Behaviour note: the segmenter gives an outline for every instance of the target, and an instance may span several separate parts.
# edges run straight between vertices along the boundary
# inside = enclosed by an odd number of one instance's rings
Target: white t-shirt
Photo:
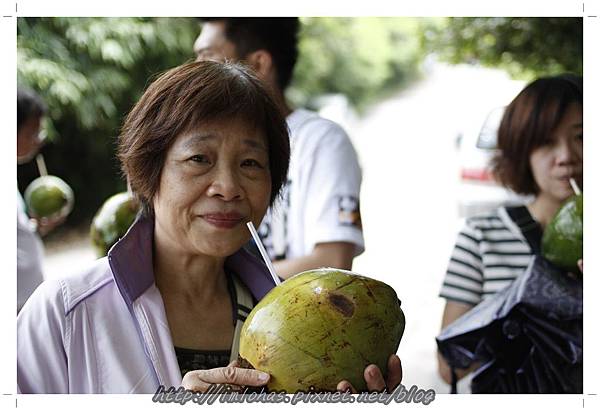
[[[17,305],[17,311],[19,311],[33,292],[43,280],[42,261],[43,263],[43,245],[34,225],[31,222],[25,211],[25,204],[19,192],[17,192]]]
[[[350,242],[356,245],[355,256],[364,252],[364,241],[359,207],[360,189],[362,176],[356,153],[348,136],[340,126],[309,111],[302,109],[297,109],[287,117],[287,123],[290,130],[290,138],[291,152],[287,183],[283,190],[282,195],[268,211],[259,228],[259,233],[267,251],[272,259],[297,258],[311,253],[316,244],[331,242]]]

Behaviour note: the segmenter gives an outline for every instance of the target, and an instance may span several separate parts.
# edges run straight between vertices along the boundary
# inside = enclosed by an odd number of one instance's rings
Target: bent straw
[[[580,195],[581,193],[581,191],[576,182],[574,179],[575,178],[570,178],[569,181],[572,188],[576,195]]]
[[[280,285],[281,283],[280,279],[276,274],[273,266],[262,243],[256,230],[252,222],[250,220],[247,224],[248,229],[249,229],[260,252],[262,257],[265,262],[270,273],[276,286]]]
[[[40,174],[40,176],[45,176],[48,174],[43,155],[40,152],[36,157],[36,162],[38,170]]]

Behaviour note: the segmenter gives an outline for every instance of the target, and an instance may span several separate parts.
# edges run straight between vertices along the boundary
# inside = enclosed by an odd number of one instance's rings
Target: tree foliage
[[[423,54],[419,43],[420,31],[427,20],[410,18],[324,18],[303,18],[300,45],[300,55],[291,89],[287,95],[298,104],[306,104],[311,97],[324,93],[344,93],[357,108],[363,108],[391,87],[395,88],[416,77],[421,59]]]
[[[502,67],[509,71],[514,76],[528,79],[539,76],[569,72],[583,74],[583,18],[551,17],[533,17],[521,18],[499,17],[476,17],[474,18],[449,18],[435,29],[431,29],[425,32],[425,43],[428,48],[451,62],[476,62],[487,66]]]
[[[65,179],[76,192],[76,207],[69,220],[72,225],[88,220],[107,197],[125,188],[114,154],[116,137],[124,117],[155,75],[192,59],[192,45],[201,27],[195,18],[19,18],[17,26],[18,64],[17,68],[18,82],[39,91],[50,110],[46,126],[51,144],[43,149],[49,172]],[[453,62],[474,62],[485,65],[504,67],[516,76],[525,78],[568,71],[582,74],[582,18],[531,18],[436,18],[301,18],[300,55],[288,96],[296,105],[308,105],[313,97],[326,93],[343,93],[359,109],[418,76],[418,68],[424,53],[433,52]],[[18,175],[21,191],[38,174],[34,163],[19,167]]]
[[[39,19],[19,18],[18,23],[18,81],[32,86],[41,92],[51,111],[49,118],[60,119],[71,114],[83,131],[101,128],[114,129],[120,115],[119,104],[123,99],[128,103],[135,100],[146,84],[150,75],[179,64],[192,57],[191,48],[199,26],[191,19],[172,19],[162,18],[152,19],[130,18],[47,18]]]
[[[105,198],[126,187],[119,175],[119,168],[114,156],[116,139],[123,118],[140,95],[152,76],[193,58],[192,46],[199,27],[193,18],[19,18],[17,28],[18,64],[17,68],[18,82],[34,89],[43,97],[49,108],[46,126],[51,143],[43,149],[49,173],[58,175],[74,188],[77,205],[68,220],[72,225],[90,219]],[[22,190],[38,174],[35,165],[31,163],[18,168],[19,185]]]

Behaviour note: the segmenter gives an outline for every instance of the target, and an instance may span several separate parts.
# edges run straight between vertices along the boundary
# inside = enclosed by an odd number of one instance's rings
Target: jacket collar
[[[153,257],[153,246],[154,224],[153,219],[140,215],[128,231],[110,250],[108,254],[108,259],[115,282],[119,291],[131,311],[133,302],[138,298],[150,287],[154,284]],[[265,264],[243,247],[225,260],[225,268],[240,279],[250,291],[255,299],[259,301],[275,286]]]

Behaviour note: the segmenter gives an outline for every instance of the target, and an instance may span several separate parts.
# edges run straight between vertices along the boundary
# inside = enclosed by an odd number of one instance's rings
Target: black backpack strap
[[[514,207],[506,207],[506,211],[515,224],[518,226],[534,254],[539,255],[541,254],[541,242],[543,231],[539,223],[535,221],[525,206],[516,206]]]

